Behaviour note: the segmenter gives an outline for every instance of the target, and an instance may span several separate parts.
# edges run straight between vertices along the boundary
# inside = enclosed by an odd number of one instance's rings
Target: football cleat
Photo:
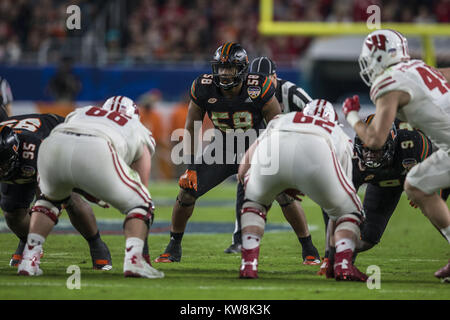
[[[327,258],[323,258],[322,263],[320,267],[318,273],[317,271],[317,275],[322,276],[322,275],[326,275],[326,273],[329,263],[329,259]]]
[[[9,265],[12,267],[18,267],[20,263],[22,260],[22,254],[18,254],[17,253],[13,254],[10,260]],[[44,255],[44,252],[42,251],[41,250],[40,257],[41,259]],[[22,251],[23,253],[23,250]]]
[[[164,277],[164,273],[154,268],[148,264],[145,260],[142,255],[136,256],[138,255],[134,255],[129,258],[125,258],[124,265],[124,277],[130,277],[147,278],[151,279],[162,278]]]
[[[435,272],[434,276],[440,279],[444,283],[450,283],[450,259],[448,264],[437,271]]]
[[[35,255],[28,259],[22,259],[18,267],[18,275],[31,276],[41,276],[43,273],[39,266],[40,264],[40,260],[39,255]]]
[[[179,262],[181,261],[182,251],[181,243],[178,243],[172,240],[171,240],[166,248],[165,252],[159,256],[159,257],[154,260],[155,263],[164,263]]]
[[[257,247],[253,249],[242,249],[242,257],[240,269],[240,278],[247,279],[254,279],[258,278],[258,266],[259,248],[261,247]]]
[[[352,263],[352,259],[353,251],[349,249],[340,252],[335,254],[334,272],[334,276],[337,281],[343,280],[344,281],[359,281],[363,282],[367,281],[368,277],[363,273],[356,268]]]
[[[317,257],[308,255],[304,258],[303,263],[305,265],[319,265],[321,262],[320,257]]]
[[[241,244],[235,243],[233,244],[231,244],[228,248],[224,250],[224,253],[240,253],[242,248]]]
[[[92,260],[93,268],[93,269],[97,270],[101,270],[108,271],[112,269],[112,261],[110,253],[108,248],[105,243],[101,241],[100,245],[96,245],[95,247],[90,247],[90,252]]]
[[[154,260],[155,263],[165,263],[180,262],[181,258],[178,258],[174,256],[169,253],[164,253],[159,256],[159,257]]]

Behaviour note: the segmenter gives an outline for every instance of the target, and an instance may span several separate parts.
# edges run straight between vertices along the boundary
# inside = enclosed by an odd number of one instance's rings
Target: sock
[[[90,247],[95,247],[103,244],[99,231],[97,231],[97,232],[94,236],[87,238],[85,238],[88,243]]]
[[[441,229],[440,230],[440,231],[445,238],[446,238],[449,243],[450,243],[450,225],[445,228]]]
[[[145,240],[144,238],[144,241],[143,252],[143,255],[149,255],[148,239],[148,235]]]
[[[173,241],[177,243],[181,243],[182,237],[183,239],[184,232],[178,233],[170,232],[170,241]]]
[[[336,253],[337,253],[350,249],[353,253],[355,249],[355,243],[353,240],[346,238],[339,240],[336,243]]]
[[[36,254],[40,254],[42,250],[42,246],[45,241],[44,237],[38,234],[34,233],[29,233],[27,239],[27,244],[25,247],[23,254],[23,258],[30,258]]]
[[[17,248],[15,252],[15,254],[20,255],[22,255],[24,249],[27,242],[27,238],[19,238],[20,240]]]
[[[131,258],[132,256],[137,255],[142,255],[142,251],[144,246],[144,242],[141,238],[131,237],[126,239],[126,244],[125,259]]]
[[[242,245],[243,249],[249,250],[252,249],[259,247],[261,238],[258,236],[254,234],[244,234],[242,237]]]

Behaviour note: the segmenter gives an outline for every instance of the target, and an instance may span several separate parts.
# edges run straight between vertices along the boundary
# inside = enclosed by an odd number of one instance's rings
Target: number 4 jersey
[[[376,79],[371,88],[370,95],[373,102],[386,93],[392,91],[401,91],[406,92],[410,95],[410,99],[409,103],[398,109],[397,115],[400,120],[409,122],[412,127],[420,129],[441,149],[445,151],[450,151],[450,85],[439,71],[427,65],[422,60],[410,60],[410,61],[399,63],[389,68]]]
[[[54,132],[70,132],[78,134],[92,135],[103,138],[110,142],[120,157],[129,165],[140,157],[142,150],[142,146],[148,146],[151,154],[155,152],[155,142],[150,131],[136,118],[132,118],[115,111],[110,111],[93,106],[89,106],[77,109],[66,117],[65,122],[54,129]]]
[[[0,126],[9,126],[17,133],[20,143],[18,152],[19,154],[19,160],[15,169],[8,181],[0,181],[2,182],[16,184],[22,184],[35,182],[37,177],[37,160],[38,150],[41,144],[42,140],[48,136],[54,127],[63,122],[64,122],[64,118],[53,114],[28,114],[9,117],[8,120],[1,122]]]

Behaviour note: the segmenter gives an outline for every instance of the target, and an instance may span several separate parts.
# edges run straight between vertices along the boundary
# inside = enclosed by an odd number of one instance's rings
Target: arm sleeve
[[[397,70],[393,70],[395,71],[390,72],[385,75],[378,77],[375,82],[371,87],[370,94],[371,100],[375,103],[378,98],[383,95],[391,91],[401,91],[405,92],[409,94],[413,101],[415,94],[421,90],[413,81],[412,82],[406,74]]]

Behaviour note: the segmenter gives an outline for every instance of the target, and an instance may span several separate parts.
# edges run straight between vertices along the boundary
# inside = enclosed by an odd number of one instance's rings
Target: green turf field
[[[373,249],[359,255],[356,265],[364,272],[369,265],[378,265],[381,271],[381,288],[369,290],[365,283],[338,282],[316,276],[317,266],[305,266],[301,264],[301,247],[293,232],[287,231],[265,233],[262,243],[260,258],[259,279],[253,280],[238,279],[240,255],[228,255],[222,252],[231,242],[231,233],[188,233],[184,235],[182,263],[153,265],[166,273],[165,278],[156,280],[123,278],[122,270],[124,239],[122,235],[104,235],[103,238],[111,250],[113,261],[113,271],[92,271],[88,246],[80,235],[51,234],[44,246],[45,254],[41,264],[45,276],[33,278],[16,276],[16,269],[9,267],[8,262],[17,244],[17,240],[12,233],[0,233],[0,299],[92,299],[225,300],[262,299],[279,300],[314,299],[450,299],[450,285],[441,283],[432,274],[446,263],[449,258],[449,246],[418,209],[411,208],[404,197],[389,224],[381,243]],[[234,221],[234,205],[235,186],[231,183],[221,185],[198,201],[198,206],[190,221],[203,222],[227,222],[231,229]],[[172,203],[178,190],[175,183],[153,183],[150,189],[157,206],[155,222],[170,221]],[[313,241],[322,254],[324,247],[323,222],[319,207],[306,198],[303,203],[311,230]],[[150,234],[149,241],[152,258],[163,252],[168,241],[168,233]],[[69,290],[66,286],[67,277],[66,268],[71,265],[78,265],[81,269],[81,289]],[[97,219],[122,219],[116,210],[95,208]],[[268,216],[268,223],[285,223],[278,205],[274,205]],[[64,212],[62,219],[67,217]]]

